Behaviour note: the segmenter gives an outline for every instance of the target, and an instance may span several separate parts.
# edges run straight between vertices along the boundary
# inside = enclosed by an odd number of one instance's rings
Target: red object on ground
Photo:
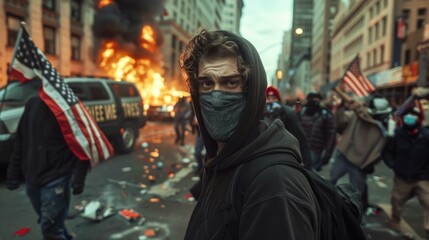
[[[22,228],[16,231],[15,234],[17,236],[23,236],[27,234],[31,229],[32,228],[27,227],[26,228]]]
[[[142,216],[139,213],[131,209],[124,209],[119,212],[121,216],[122,215],[125,218],[129,220],[134,219],[140,218]]]

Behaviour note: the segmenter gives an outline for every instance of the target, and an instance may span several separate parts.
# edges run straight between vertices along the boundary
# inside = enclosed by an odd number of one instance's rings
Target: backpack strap
[[[304,167],[300,165],[292,152],[288,153],[278,153],[262,156],[240,165],[235,171],[227,191],[227,196],[226,203],[221,206],[223,217],[223,221],[232,236],[237,240],[239,236],[238,228],[239,230],[239,220],[242,208],[242,203],[245,193],[256,176],[265,169],[271,166],[278,165],[287,165],[295,168],[304,170]]]

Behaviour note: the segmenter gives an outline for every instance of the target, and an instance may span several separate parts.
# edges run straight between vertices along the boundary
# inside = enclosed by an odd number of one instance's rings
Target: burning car
[[[174,116],[174,111],[173,111],[175,103],[182,97],[186,97],[190,102],[190,95],[188,92],[182,91],[171,90],[160,97],[152,101],[149,102],[151,103],[147,106],[146,113],[148,120],[165,120],[172,120]]]

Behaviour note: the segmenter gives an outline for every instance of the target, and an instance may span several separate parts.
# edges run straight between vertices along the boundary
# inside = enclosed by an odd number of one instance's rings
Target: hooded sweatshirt
[[[207,158],[202,179],[202,193],[192,214],[186,234],[185,239],[233,239],[223,220],[223,209],[226,199],[226,194],[233,178],[234,171],[241,165],[249,161],[264,158],[269,159],[271,154],[285,153],[292,153],[298,161],[302,161],[298,142],[295,137],[287,131],[279,119],[269,126],[266,122],[262,121],[265,102],[266,76],[262,63],[256,50],[247,40],[233,33],[222,31],[221,32],[236,42],[244,59],[250,66],[250,74],[246,88],[246,103],[238,124],[232,136],[219,153],[216,142],[209,135],[203,121],[199,104],[198,94],[193,94],[192,98],[197,119],[200,124],[201,135],[207,150]],[[240,239],[318,239],[320,226],[319,208],[316,199],[306,178],[299,170],[283,165],[275,165],[267,168],[260,172],[252,181],[243,196],[242,209],[239,215],[238,233]]]

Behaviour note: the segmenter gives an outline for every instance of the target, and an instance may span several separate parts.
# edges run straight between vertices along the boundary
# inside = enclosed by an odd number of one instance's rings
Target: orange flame
[[[113,0],[100,0],[98,4],[98,8],[102,8],[112,3]]]
[[[113,41],[108,41],[103,43],[100,55],[99,65],[106,73],[108,75],[118,81],[124,80],[127,81],[134,82],[138,88],[145,102],[145,109],[149,108],[149,104],[153,104],[157,105],[164,104],[174,104],[178,97],[189,96],[189,93],[175,90],[174,88],[168,90],[166,86],[158,62],[151,62],[151,59],[147,58],[137,58],[130,55],[130,53],[120,48],[119,44]],[[155,34],[154,29],[148,25],[142,26],[140,37],[140,46],[151,53],[156,54],[158,50],[154,34]]]

